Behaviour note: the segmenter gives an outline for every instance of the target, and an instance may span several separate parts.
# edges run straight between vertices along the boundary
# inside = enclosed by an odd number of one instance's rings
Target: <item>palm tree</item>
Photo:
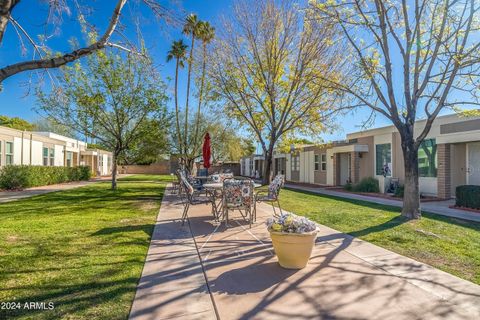
[[[198,36],[200,22],[195,14],[191,14],[187,16],[183,29],[184,34],[191,37],[191,44],[188,62],[188,66],[187,89],[185,110],[185,130],[184,143],[186,147],[188,144],[187,138],[188,126],[188,121],[189,99],[190,90],[191,74],[191,70],[193,62],[193,55],[195,40]]]
[[[194,142],[196,146],[197,144],[198,135],[201,104],[202,104],[205,81],[206,65],[207,45],[212,41],[215,35],[215,30],[213,26],[211,26],[209,22],[204,21],[200,21],[198,31],[198,39],[202,40],[203,52],[202,71],[200,89],[198,102],[196,122],[195,137]]]
[[[179,68],[184,68],[184,61],[186,54],[188,46],[181,40],[173,41],[171,48],[167,54],[167,62],[172,61],[170,60],[175,59],[176,63],[175,74],[175,86],[174,93],[176,116],[176,127],[178,142],[179,142],[180,154],[182,155],[186,149],[186,143],[185,145],[185,149],[183,147],[182,135],[181,135],[179,119],[178,94],[178,74]],[[185,131],[185,137],[187,134]]]

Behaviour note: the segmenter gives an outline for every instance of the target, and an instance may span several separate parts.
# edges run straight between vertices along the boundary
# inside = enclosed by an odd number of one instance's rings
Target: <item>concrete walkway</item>
[[[286,188],[297,190],[306,191],[314,193],[328,195],[343,198],[359,200],[385,205],[388,205],[398,207],[402,207],[402,201],[387,199],[376,197],[332,190],[321,187],[310,187],[292,184],[286,184]],[[472,221],[480,222],[480,214],[457,209],[448,208],[456,203],[454,200],[446,200],[444,201],[430,201],[421,203],[421,208],[423,211],[440,215]]]
[[[131,311],[130,319],[328,319],[336,318],[349,319],[480,319],[480,286],[474,284],[426,265],[324,226],[320,225],[317,242],[309,265],[303,270],[285,270],[278,265],[264,221],[272,212],[270,207],[264,204],[258,207],[257,223],[251,228],[235,213],[229,229],[212,221],[209,205],[196,205],[191,208],[189,224],[182,227],[180,221],[182,207],[174,195],[166,195],[163,201],[142,275]]]
[[[98,182],[103,181],[111,181],[111,177],[107,176],[93,179],[89,181],[82,181],[74,182],[44,186],[29,188],[19,191],[0,191],[0,203],[9,202],[32,197],[34,196],[41,195],[53,192],[68,190],[88,185],[89,184]],[[119,175],[119,178],[128,176],[130,175]]]

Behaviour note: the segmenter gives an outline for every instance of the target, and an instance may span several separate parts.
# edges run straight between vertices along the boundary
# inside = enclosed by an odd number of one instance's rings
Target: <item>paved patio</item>
[[[260,205],[258,209],[258,222],[250,229],[241,219],[233,220],[229,229],[213,222],[210,215],[210,206],[202,204],[192,207],[190,214],[190,223],[182,227],[179,219],[182,207],[175,195],[167,194],[163,200],[143,272],[130,315],[130,319],[376,319],[480,319],[480,286],[474,284],[413,260],[323,226],[319,226],[320,230],[312,258],[307,268],[300,270],[284,270],[277,264],[268,234],[263,222],[272,212],[268,205]]]

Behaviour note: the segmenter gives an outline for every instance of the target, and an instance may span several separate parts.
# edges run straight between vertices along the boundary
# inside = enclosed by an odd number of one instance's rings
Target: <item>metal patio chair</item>
[[[228,219],[230,211],[238,210],[243,218],[249,221],[250,229],[254,220],[254,211],[253,209],[255,200],[254,197],[254,182],[250,179],[229,178],[223,181],[222,200],[223,216],[225,220],[225,224],[228,225]]]
[[[195,190],[195,189],[190,183],[186,177],[182,174],[180,174],[182,192],[181,192],[184,208],[182,215],[182,225],[184,225],[185,221],[188,217],[188,211],[191,205],[202,204],[206,204],[211,203],[210,199],[199,199],[200,192]]]
[[[255,203],[254,214],[256,219],[256,202],[266,202],[270,203],[273,209],[274,216],[279,216],[276,211],[274,204],[276,202],[280,211],[280,215],[282,214],[282,210],[280,206],[279,200],[279,196],[280,190],[284,187],[285,180],[283,175],[277,175],[270,183],[268,188],[268,192],[262,191],[257,192],[255,196]]]

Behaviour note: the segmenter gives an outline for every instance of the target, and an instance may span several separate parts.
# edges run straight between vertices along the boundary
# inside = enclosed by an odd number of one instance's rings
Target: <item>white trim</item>
[[[334,153],[338,153],[357,152],[368,152],[369,150],[368,145],[352,144],[348,145],[335,147],[332,148]]]

